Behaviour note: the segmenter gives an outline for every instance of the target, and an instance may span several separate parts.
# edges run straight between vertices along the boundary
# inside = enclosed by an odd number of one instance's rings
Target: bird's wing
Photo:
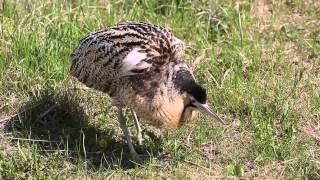
[[[71,56],[72,61],[71,72],[76,71],[82,69],[82,68],[77,67],[83,64],[88,64],[88,66],[98,65],[100,67],[109,69],[121,76],[130,76],[147,72],[152,67],[165,65],[170,61],[182,55],[182,41],[173,36],[173,34],[168,30],[164,28],[147,24],[131,22],[128,23],[121,24],[98,31],[90,34],[82,40]]]
[[[162,68],[160,67],[167,64],[171,61],[178,60],[182,57],[183,53],[183,46],[182,41],[176,38],[177,37],[172,37],[172,39],[166,42],[164,38],[159,39],[155,38],[148,41],[148,43],[139,45],[131,49],[131,50],[122,61],[120,71],[123,76],[130,76],[145,73],[151,68],[154,67]]]
[[[148,59],[148,54],[140,47],[135,47],[129,52],[123,60],[121,64],[120,70],[121,76],[130,76],[142,73],[153,65],[152,64],[147,61]]]

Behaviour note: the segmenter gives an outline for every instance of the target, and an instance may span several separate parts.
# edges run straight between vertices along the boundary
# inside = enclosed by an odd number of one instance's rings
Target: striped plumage
[[[90,33],[88,36],[81,40],[79,45],[74,51],[71,56],[72,61],[71,70],[71,74],[87,86],[104,92],[110,95],[114,105],[120,109],[119,114],[122,114],[121,108],[128,107],[135,111],[139,119],[152,125],[162,130],[172,129],[180,126],[194,118],[196,114],[196,109],[208,111],[206,103],[206,93],[204,89],[196,83],[192,73],[183,59],[182,42],[173,35],[169,30],[159,26],[137,22],[127,22],[118,24],[114,26],[107,27],[94,33]],[[126,125],[122,124],[122,128],[125,132]],[[208,112],[220,120],[213,112]],[[126,141],[131,141],[128,136]],[[199,104],[204,106],[199,108]],[[133,151],[132,155],[135,156]]]

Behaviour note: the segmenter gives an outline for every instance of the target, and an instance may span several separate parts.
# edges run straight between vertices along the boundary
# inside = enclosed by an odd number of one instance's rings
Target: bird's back
[[[145,75],[138,78],[146,78],[145,74],[152,75],[147,71],[160,71],[171,59],[182,54],[182,45],[181,41],[174,37],[169,30],[161,27],[145,23],[131,22],[127,22],[108,27],[93,33],[91,33],[81,40],[78,46],[71,55],[72,64],[71,65],[71,74],[87,86],[111,94],[115,91],[117,86],[121,85],[122,80],[132,76],[136,77],[135,82],[140,74],[144,74]]]
[[[79,45],[74,51],[71,56],[71,74],[87,86],[108,93],[111,97],[115,106],[128,106],[133,108],[141,119],[161,129],[175,128],[184,123],[191,115],[182,117],[186,102],[185,97],[181,92],[183,89],[180,82],[184,80],[188,77],[186,83],[191,84],[195,81],[192,73],[183,59],[182,42],[178,39],[167,29],[158,26],[142,23],[132,22],[128,22],[109,27],[90,34],[80,41]]]

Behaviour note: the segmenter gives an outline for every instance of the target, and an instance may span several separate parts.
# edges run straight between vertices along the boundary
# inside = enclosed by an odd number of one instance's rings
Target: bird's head
[[[186,87],[184,92],[181,92],[185,95],[183,95],[185,104],[184,111],[182,117],[187,119],[189,118],[193,118],[194,115],[196,110],[197,110],[208,115],[213,118],[219,121],[220,123],[225,124],[225,123],[218,115],[210,106],[207,102],[207,96],[206,91],[204,88],[197,84],[193,81],[185,85]]]
[[[196,83],[194,78],[189,69],[183,68],[176,72],[174,83],[175,87],[178,88],[182,96],[184,104],[184,109],[181,118],[182,121],[186,121],[190,120],[194,118],[197,110],[208,115],[213,118],[219,121],[220,123],[225,124],[225,123],[218,115],[209,105],[207,102],[207,94],[205,89]]]

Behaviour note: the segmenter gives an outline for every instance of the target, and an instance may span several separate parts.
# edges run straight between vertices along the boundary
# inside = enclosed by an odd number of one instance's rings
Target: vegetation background
[[[320,1],[316,0],[232,0],[139,0],[135,1],[121,0],[0,0],[0,179],[23,179],[27,178],[46,179],[81,179],[85,177],[91,179],[118,178],[178,178],[183,179],[234,178],[259,178],[266,179],[299,178],[320,179]],[[81,38],[88,33],[106,26],[129,20],[143,21],[168,27],[185,43],[186,58],[193,69],[199,82],[205,86],[209,93],[209,100],[228,123],[226,127],[200,114],[198,121],[171,132],[167,137],[160,139],[152,135],[150,128],[144,131],[145,144],[137,150],[146,157],[144,162],[137,164],[130,162],[128,151],[115,117],[115,109],[110,104],[109,98],[104,94],[87,89],[69,76],[69,56]],[[135,135],[134,127],[130,131]],[[132,118],[128,111],[128,119]]]

